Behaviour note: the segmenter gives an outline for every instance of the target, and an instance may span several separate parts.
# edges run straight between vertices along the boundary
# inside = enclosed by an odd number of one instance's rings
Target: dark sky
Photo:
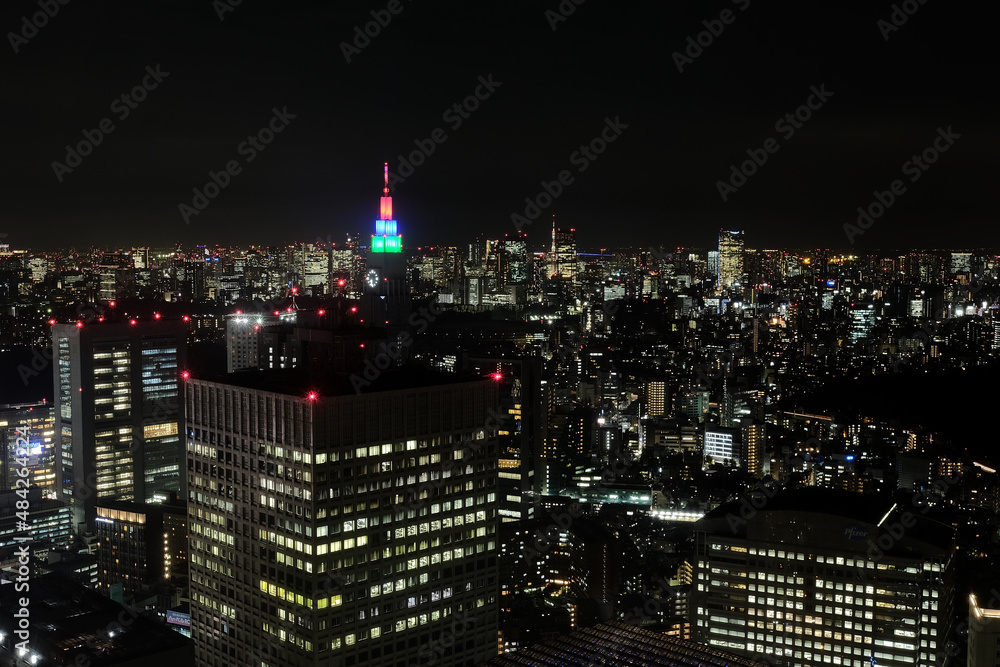
[[[0,22],[7,36],[2,47],[4,212],[0,230],[14,247],[197,243],[286,243],[369,231],[377,210],[383,160],[397,170],[397,157],[441,127],[447,138],[393,193],[405,244],[464,243],[480,231],[494,236],[515,230],[510,218],[564,169],[575,179],[527,231],[541,241],[553,212],[560,224],[577,228],[582,245],[712,245],[721,226],[746,229],[749,247],[850,247],[843,226],[896,178],[907,185],[895,203],[856,242],[855,248],[1000,246],[994,212],[998,148],[994,26],[967,8],[928,0],[886,41],[876,22],[894,12],[891,3],[871,2],[857,12],[828,3],[582,1],[553,31],[545,10],[558,11],[559,1],[443,2],[400,0],[403,9],[348,64],[340,46],[387,4],[384,0],[320,2],[243,1],[219,19],[216,1],[69,2],[14,53],[10,32],[22,32],[22,17],[40,11],[36,0],[4,0]],[[771,136],[781,148],[724,203],[716,184]],[[178,207],[234,158],[243,170],[187,225]],[[914,183],[902,170],[904,162],[933,144],[940,126],[962,136]],[[59,183],[52,166],[107,117],[116,127]],[[734,20],[680,73],[672,56],[726,9]],[[269,122],[274,106],[296,116],[250,164],[238,145]],[[629,125],[582,173],[570,154],[599,135],[608,116]],[[790,138],[775,129],[775,121],[806,102],[813,85],[834,93]],[[455,130],[442,114],[489,76],[501,85]],[[143,80],[147,65],[169,73],[124,120],[111,103]]]

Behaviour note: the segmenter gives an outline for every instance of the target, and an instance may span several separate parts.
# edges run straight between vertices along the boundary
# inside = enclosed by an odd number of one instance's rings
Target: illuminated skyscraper
[[[519,232],[517,237],[505,239],[505,284],[522,285],[529,283],[530,271],[529,258],[526,236],[523,232]]]
[[[186,328],[178,322],[137,322],[133,323],[63,324],[53,325],[57,493],[73,507],[75,525],[93,522],[96,502],[106,499],[133,500],[140,502],[161,502],[184,489],[184,477],[181,472],[183,447],[179,432],[182,419],[178,388],[179,377],[185,362]]]
[[[384,165],[385,184],[380,202],[379,218],[375,222],[375,233],[372,235],[363,287],[364,320],[366,325],[376,327],[387,327],[392,341],[410,314],[410,299],[405,277],[405,262],[402,252],[402,237],[398,233],[397,222],[393,217],[393,204],[388,183],[388,163]]]
[[[301,284],[312,291],[313,296],[321,295],[327,292],[330,273],[330,251],[323,247],[318,247],[313,244],[305,244],[297,251],[298,269]]]
[[[870,336],[875,324],[876,317],[873,303],[860,303],[856,305],[852,303],[849,309],[849,314],[851,319],[850,332],[851,343],[855,343],[862,339]]]
[[[710,512],[695,525],[695,578],[690,605],[692,640],[746,655],[766,655],[770,664],[785,667],[809,665],[840,665],[851,667],[940,664],[940,655],[951,635],[956,556],[955,529],[890,502],[873,501],[871,496],[818,489],[782,491],[760,503],[746,499],[727,503]]]
[[[744,270],[744,231],[731,231],[721,230],[719,237],[719,287],[727,289],[733,287],[734,283],[742,283]]]
[[[298,667],[431,664],[440,667],[477,664],[497,654],[497,449],[498,401],[495,381],[390,369],[382,377],[387,390],[355,394],[348,385],[318,388],[296,374],[234,374],[224,383],[190,379],[186,391],[189,488],[191,629],[199,667]]]
[[[570,281],[575,285],[578,279],[578,264],[577,249],[575,237],[575,228],[566,229],[556,228],[554,215],[552,225],[551,265],[551,276]]]

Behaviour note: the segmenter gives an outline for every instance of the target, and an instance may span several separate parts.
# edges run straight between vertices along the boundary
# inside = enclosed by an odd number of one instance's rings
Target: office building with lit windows
[[[718,286],[725,289],[733,288],[734,284],[738,285],[743,282],[744,268],[744,232],[721,230],[719,238],[718,260],[719,264],[718,275]]]
[[[0,406],[0,450],[3,454],[0,464],[0,490],[15,488],[20,466],[16,462],[19,452],[26,459],[29,472],[28,485],[42,489],[44,497],[54,497],[56,481],[54,423],[53,404],[45,402]],[[23,437],[22,449],[18,449],[18,440]]]
[[[556,277],[570,282],[575,286],[578,282],[578,260],[575,228],[565,229],[556,227],[553,216],[551,254],[551,277]]]
[[[417,664],[474,665],[498,654],[497,593],[497,389],[493,380],[404,369],[386,371],[363,393],[355,394],[349,382],[325,376],[321,387],[292,370],[230,375],[220,382],[189,379],[186,390],[191,629],[199,667],[402,666]]]
[[[56,448],[56,494],[72,506],[75,526],[93,524],[96,502],[115,499],[142,502],[163,502],[173,493],[183,493],[183,444],[179,433],[182,417],[178,389],[186,354],[185,327],[179,322],[133,320],[119,323],[57,324],[52,327]]]
[[[19,546],[25,536],[24,528],[17,525],[23,521],[18,516],[18,501],[28,500],[28,522],[32,529],[27,535],[36,546],[61,546],[69,542],[72,536],[73,530],[71,513],[67,504],[60,501],[44,497],[41,489],[29,489],[25,499],[13,489],[0,490],[0,548]]]
[[[172,578],[186,579],[187,544],[186,511],[184,503],[143,504],[126,501],[107,501],[96,506],[95,529],[97,538],[98,574],[99,590],[106,595],[113,584],[121,584],[123,592],[130,594]]]
[[[645,387],[645,397],[647,405],[647,415],[650,417],[661,417],[665,415],[668,404],[666,398],[667,387],[665,381],[648,381]]]
[[[267,351],[264,344],[266,328],[285,322],[292,323],[296,321],[296,314],[285,312],[278,315],[258,313],[238,313],[226,315],[227,371],[231,373],[242,370],[256,370],[260,368],[262,357],[267,358]]]
[[[956,545],[954,529],[900,505],[875,502],[870,496],[820,489],[783,491],[763,502],[732,502],[716,508],[695,525],[694,583],[691,602],[693,640],[745,655],[768,655],[772,664],[791,667],[841,665],[848,667],[935,665],[951,633]]]
[[[744,469],[745,465],[741,436],[741,431],[738,429],[713,426],[706,426],[703,441],[704,445],[703,452],[704,464],[708,466],[714,464],[721,464],[735,468]]]

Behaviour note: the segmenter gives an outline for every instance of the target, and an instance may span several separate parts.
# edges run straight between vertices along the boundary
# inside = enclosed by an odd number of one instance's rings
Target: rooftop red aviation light
[[[502,380],[503,376],[501,372],[496,372],[491,375],[491,376],[493,380],[498,382]]]
[[[54,325],[57,323],[56,319],[52,318],[51,317],[48,321],[49,325]]]
[[[82,321],[77,321],[76,323],[76,327],[78,328],[82,328],[84,325]]]
[[[321,309],[318,311],[318,315],[321,316],[325,315],[326,313],[327,312],[323,309]]]
[[[185,322],[189,322],[190,320],[190,316],[186,315],[185,314],[182,318],[183,321]]]
[[[181,378],[185,380],[186,380],[190,378],[190,372],[186,370],[181,372]]]
[[[309,391],[307,395],[308,400],[313,401],[317,400],[318,396],[317,392],[313,391]]]
[[[154,314],[154,319],[158,320],[161,319],[161,314],[157,312],[155,313]]]
[[[109,306],[112,308],[116,307],[116,302],[113,300],[109,302]]]
[[[129,324],[133,326],[137,325],[137,320],[133,318],[134,319],[130,319]]]

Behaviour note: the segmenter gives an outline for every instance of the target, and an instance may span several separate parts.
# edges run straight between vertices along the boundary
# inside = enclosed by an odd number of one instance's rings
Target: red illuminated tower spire
[[[380,220],[392,220],[392,199],[390,195],[388,165],[387,161],[384,165],[384,182],[383,195],[380,201]]]

